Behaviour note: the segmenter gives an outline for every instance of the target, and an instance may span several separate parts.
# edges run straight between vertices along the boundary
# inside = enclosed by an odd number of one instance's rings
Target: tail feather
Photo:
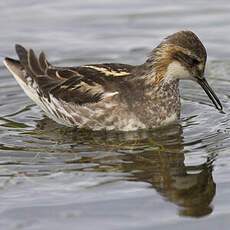
[[[6,66],[11,73],[15,76],[19,77],[23,82],[26,82],[25,76],[23,72],[24,67],[23,66],[19,61],[11,58],[6,57],[4,61],[5,66]]]
[[[39,58],[37,57],[32,49],[28,49],[30,50],[28,51],[22,46],[18,44],[15,45],[16,52],[19,58],[20,63],[21,63],[27,72],[32,75],[39,75],[44,75],[47,69],[50,65],[47,60],[44,53],[42,52],[40,53]],[[30,76],[32,77],[34,76]]]
[[[19,60],[17,60],[6,57],[4,61],[5,65],[15,78],[18,83],[22,88],[27,95],[46,112],[46,114],[52,118],[57,120],[57,117],[55,117],[55,112],[52,111],[47,103],[50,102],[49,90],[58,84],[57,80],[52,78],[48,76],[47,72],[50,65],[47,60],[43,52],[37,57],[31,48],[28,52],[22,45],[16,45],[15,47]]]
[[[4,63],[8,69],[14,76],[16,80],[20,80],[20,79],[25,83],[31,83],[35,82],[39,83],[39,77],[45,77],[48,69],[50,65],[47,60],[44,53],[42,51],[39,56],[40,57],[37,57],[32,49],[27,50],[22,46],[18,44],[15,45],[16,52],[20,60],[16,60],[11,58],[6,57],[4,61]]]
[[[27,51],[25,48],[19,45],[16,45],[16,51],[18,55],[19,59],[20,60],[15,60],[7,57],[5,58],[4,63],[5,65],[15,78],[26,94],[37,104],[45,111],[48,113],[50,111],[48,111],[40,98],[40,95],[43,94],[42,88],[40,88],[42,82],[47,82],[45,73],[46,69],[45,68],[48,64],[46,64],[46,61],[45,57],[46,56],[42,55],[42,58],[38,59],[37,58],[32,50]],[[40,64],[40,60],[42,60],[43,64]],[[45,64],[46,66],[43,65]]]

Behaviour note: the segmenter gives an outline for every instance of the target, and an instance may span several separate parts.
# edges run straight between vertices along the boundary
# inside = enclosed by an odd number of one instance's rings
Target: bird
[[[161,43],[153,49],[143,64],[135,65],[115,63],[91,64],[69,67],[60,67],[50,64],[43,51],[38,55],[31,49],[26,49],[22,46],[18,44],[15,45],[16,52],[20,60],[18,60],[7,57],[3,60],[5,65],[25,92],[45,113],[50,118],[62,125],[93,130],[107,130],[130,131],[141,129],[152,129],[167,125],[180,119],[181,107],[179,85],[179,80],[191,80],[196,82],[201,86],[218,110],[222,111],[223,108],[219,99],[208,83],[204,75],[207,56],[206,49],[198,37],[193,31],[183,30],[172,34],[163,39]]]

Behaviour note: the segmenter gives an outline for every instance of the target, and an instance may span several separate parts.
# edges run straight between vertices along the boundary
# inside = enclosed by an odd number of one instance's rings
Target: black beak
[[[198,78],[197,76],[197,81],[201,86],[204,90],[215,106],[218,110],[222,111],[223,108],[221,103],[220,101],[212,89],[209,85],[205,78]]]

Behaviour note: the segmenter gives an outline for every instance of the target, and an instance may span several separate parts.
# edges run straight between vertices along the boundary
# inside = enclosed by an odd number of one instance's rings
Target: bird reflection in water
[[[165,199],[175,204],[179,207],[179,215],[185,216],[198,217],[209,215],[212,211],[211,203],[215,195],[216,190],[216,186],[213,180],[212,174],[215,157],[208,154],[205,163],[189,166],[185,165],[186,152],[185,151],[186,145],[183,141],[183,129],[180,124],[176,124],[159,129],[150,131],[124,132],[117,133],[113,132],[95,132],[84,130],[79,130],[66,128],[60,129],[60,127],[53,123],[48,119],[43,119],[39,124],[38,130],[49,131],[49,138],[54,137],[62,143],[66,141],[71,142],[72,152],[79,143],[89,145],[93,151],[87,156],[83,156],[72,162],[77,164],[90,163],[95,163],[91,171],[100,172],[120,172],[129,174],[128,180],[148,183]],[[105,155],[100,153],[100,151],[109,153]],[[50,127],[54,125],[56,131]],[[81,155],[81,151],[79,151],[78,155]]]

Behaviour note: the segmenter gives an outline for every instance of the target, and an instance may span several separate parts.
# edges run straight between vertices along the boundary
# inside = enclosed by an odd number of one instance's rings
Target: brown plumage
[[[189,78],[198,82],[204,89],[217,108],[223,109],[218,99],[207,83],[203,76],[206,60],[206,51],[199,39],[195,34],[189,31],[181,31],[168,37],[158,46],[153,50],[150,56],[144,64],[136,66],[131,65],[114,63],[94,64],[76,67],[54,67],[47,60],[43,52],[37,57],[32,49],[28,51],[20,45],[16,45],[16,51],[19,57],[19,61],[8,58],[5,59],[5,64],[27,94],[30,97],[42,108],[49,117],[62,124],[93,129],[107,129],[130,130],[142,128],[151,128],[166,124],[179,118],[180,108],[178,81],[183,78]]]
[[[194,63],[192,62],[200,60],[205,66],[207,55],[205,48],[197,36],[193,32],[189,31],[182,31],[177,33],[176,33],[165,38],[165,40],[158,45],[152,52],[149,59],[147,59],[146,64],[151,68],[155,70],[156,74],[155,78],[154,78],[152,83],[157,84],[164,79],[168,66],[174,59],[180,61],[181,64],[186,65],[187,68],[192,67]]]

